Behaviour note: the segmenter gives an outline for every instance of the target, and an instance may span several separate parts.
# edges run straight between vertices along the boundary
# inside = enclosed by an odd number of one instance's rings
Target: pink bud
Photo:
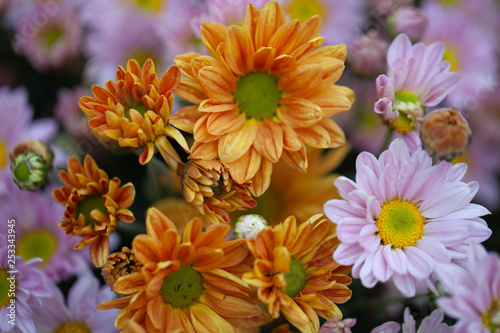
[[[411,41],[414,43],[419,41],[423,35],[426,29],[428,20],[424,12],[417,8],[412,6],[408,6],[406,7],[402,7],[393,12],[387,19],[388,28],[392,36],[396,36],[402,33],[407,34]]]
[[[386,56],[389,45],[388,41],[384,38],[376,31],[372,30],[362,35],[358,35],[354,40],[348,52],[348,61],[354,73],[361,77],[373,77],[385,72],[386,66]]]

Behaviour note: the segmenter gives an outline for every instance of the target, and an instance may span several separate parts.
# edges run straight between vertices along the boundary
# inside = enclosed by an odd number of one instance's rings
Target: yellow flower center
[[[500,327],[500,301],[497,301],[492,303],[488,311],[482,315],[482,320],[485,327],[489,329],[492,333],[496,333]]]
[[[107,209],[104,204],[105,202],[101,195],[96,195],[92,196],[88,196],[77,204],[76,209],[76,218],[80,213],[84,215],[86,221],[86,225],[97,222],[97,221],[91,218],[90,214],[94,209],[98,209],[102,212],[107,215]]]
[[[460,59],[457,52],[456,51],[452,46],[448,45],[446,45],[445,51],[442,60],[444,61],[448,61],[450,64],[450,71],[458,72],[460,68]]]
[[[202,294],[203,290],[202,279],[202,275],[189,265],[184,265],[177,271],[164,278],[160,292],[161,295],[164,302],[169,304],[174,308],[184,308],[189,306],[196,302]]]
[[[292,298],[298,296],[299,294],[304,288],[306,284],[307,275],[302,265],[298,259],[292,258],[290,262],[290,272],[285,275],[285,280],[287,284],[284,294]]]
[[[54,332],[55,333],[92,333],[92,330],[85,324],[81,322],[66,322],[57,328]]]
[[[418,98],[414,93],[406,91],[399,91],[395,93],[395,100],[393,104],[393,108],[399,110],[399,117],[394,121],[390,123],[390,126],[397,131],[402,134],[409,131],[413,131],[415,127],[416,123],[416,119],[412,114],[417,112],[421,109],[421,105]]]
[[[414,128],[413,124],[412,126],[412,122],[409,118],[408,115],[402,112],[400,112],[398,118],[390,124],[392,128],[399,132],[399,133],[403,134],[407,132],[412,131]]]
[[[136,4],[140,6],[140,7],[147,8],[155,10],[160,10],[162,7],[162,0],[134,0]]]
[[[51,48],[63,35],[63,31],[57,27],[53,27],[51,28],[45,32],[44,41],[45,39],[45,45],[47,48]]]
[[[416,242],[420,239],[423,233],[423,229],[425,222],[425,218],[419,213],[418,209],[414,204],[407,201],[403,201],[397,198],[395,198],[390,201],[382,205],[380,214],[375,223],[379,230],[379,234],[382,242],[385,245],[389,244],[396,248],[403,248],[409,246],[414,246]]]
[[[304,22],[310,18],[316,15],[320,16],[324,19],[323,15],[324,11],[321,2],[316,0],[294,0],[289,6],[287,10],[286,10],[292,19],[297,19],[302,22]]]
[[[247,118],[263,119],[264,118],[271,118],[276,115],[276,110],[279,105],[279,102],[281,98],[281,93],[277,86],[277,78],[263,72],[252,72],[245,76],[241,77],[237,84],[237,89],[235,95],[235,102],[238,104],[240,111],[246,114]]]
[[[47,263],[54,252],[57,246],[56,239],[53,234],[45,231],[38,231],[25,235],[21,240],[19,244],[18,250],[18,254],[26,261],[32,258],[37,257],[41,258],[44,262],[43,265]]]
[[[0,308],[1,308],[9,303],[12,297],[9,296],[11,284],[11,280],[6,279],[10,277],[10,275],[5,269],[0,269]]]
[[[5,141],[1,140],[0,141],[0,168],[4,167],[7,163],[8,159],[8,149]]]

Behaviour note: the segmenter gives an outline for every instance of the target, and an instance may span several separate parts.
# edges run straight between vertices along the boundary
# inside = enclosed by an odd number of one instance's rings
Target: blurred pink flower
[[[496,30],[489,30],[471,19],[462,10],[453,10],[434,3],[428,3],[422,8],[430,20],[422,42],[429,43],[437,41],[444,43],[445,47],[443,58],[451,63],[451,71],[457,72],[461,75],[462,79],[456,89],[448,95],[447,99],[452,106],[459,109],[463,112],[467,110],[475,110],[482,93],[486,91],[491,91],[499,81],[496,71],[498,67],[497,55],[498,45]]]
[[[0,202],[0,216],[3,221],[11,219],[16,219],[16,246],[17,254],[23,257],[25,261],[34,257],[42,257],[43,263],[38,267],[52,282],[57,283],[87,269],[89,263],[84,252],[74,250],[74,246],[78,243],[77,239],[66,236],[65,231],[58,227],[57,223],[64,212],[64,207],[58,204],[53,200],[50,189],[45,191],[31,192],[21,190],[10,180],[8,188],[9,198]],[[7,226],[3,224],[0,228],[1,233],[7,233]]]
[[[406,308],[404,312],[404,322],[402,326],[403,333],[448,333],[453,331],[452,327],[448,327],[447,323],[442,323],[444,316],[443,311],[439,309],[434,310],[429,316],[424,318],[417,329],[416,325],[416,321],[410,313],[410,309]],[[400,333],[400,324],[395,322],[387,322],[373,329],[370,333]]]
[[[356,162],[356,183],[343,176],[334,181],[339,194],[344,200],[329,200],[324,207],[326,216],[337,225],[337,235],[341,243],[334,253],[334,259],[341,265],[353,265],[352,274],[353,278],[360,278],[363,285],[368,288],[374,287],[377,282],[386,282],[391,278],[402,294],[408,297],[415,295],[416,280],[427,281],[432,285],[431,275],[437,263],[448,263],[453,259],[466,257],[462,247],[469,242],[482,242],[491,235],[491,231],[480,217],[489,213],[487,209],[479,205],[470,203],[479,188],[477,182],[464,183],[460,181],[466,170],[466,164],[452,164],[445,161],[433,166],[431,157],[420,148],[411,155],[404,141],[397,139],[390,145],[389,149],[381,154],[378,160],[371,154],[364,152],[359,155]],[[456,232],[450,233],[451,228]]]
[[[88,118],[81,110],[77,104],[81,96],[87,96],[91,93],[90,89],[82,87],[77,87],[72,89],[62,88],[57,92],[57,104],[54,109],[54,114],[62,124],[66,132],[78,139],[92,136],[87,124]]]
[[[468,256],[463,268],[456,265],[440,265],[436,267],[436,275],[442,286],[449,296],[440,297],[436,302],[446,315],[457,320],[453,331],[457,333],[466,333],[470,332],[485,333],[498,332],[500,328],[500,256],[494,252],[487,252],[482,245],[472,243],[468,249]]]
[[[6,293],[2,295],[2,302],[0,305],[0,332],[27,333],[36,332],[32,318],[33,309],[41,307],[41,298],[52,296],[52,290],[50,284],[42,272],[36,267],[43,261],[37,257],[24,262],[20,256],[11,257],[8,244],[12,245],[12,239],[2,232],[0,235],[0,278],[2,281],[2,286],[8,288],[1,291]],[[11,279],[14,275],[15,293],[13,298],[9,297]],[[9,316],[13,302],[15,309],[13,318]],[[13,261],[15,264],[15,269],[9,266]],[[15,322],[15,326],[9,323],[12,318]],[[11,271],[18,271],[12,275]]]
[[[320,329],[318,333],[352,333],[351,329],[356,323],[356,319],[346,318],[348,319],[339,320],[339,316],[337,313],[332,319],[328,321],[320,327]]]
[[[28,59],[36,69],[43,71],[60,68],[65,66],[79,54],[83,32],[82,23],[79,21],[76,9],[70,6],[62,6],[56,11],[48,15],[42,3],[34,6],[28,13],[24,14],[23,19],[15,26],[15,32],[14,49]]]
[[[119,332],[114,327],[114,322],[119,312],[119,309],[101,310],[96,309],[96,305],[102,302],[112,300],[117,296],[106,285],[100,287],[98,279],[89,271],[86,272],[80,275],[69,291],[66,303],[62,293],[55,285],[53,288],[54,296],[50,298],[41,300],[43,308],[34,311],[33,319],[37,333],[68,332],[79,332],[110,333]]]

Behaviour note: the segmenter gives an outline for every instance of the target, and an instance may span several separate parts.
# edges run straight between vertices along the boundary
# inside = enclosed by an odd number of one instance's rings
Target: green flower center
[[[274,77],[263,72],[252,72],[245,76],[240,78],[237,84],[237,89],[235,95],[235,102],[238,104],[240,111],[246,114],[247,118],[263,119],[264,118],[271,118],[276,115],[276,110],[279,105],[279,102],[281,98],[281,93],[277,86],[277,78]]]
[[[482,315],[482,320],[485,327],[489,329],[492,333],[496,333],[500,327],[500,301],[497,301],[492,303],[488,311]]]
[[[81,322],[66,322],[57,328],[54,332],[55,333],[92,333],[92,330],[85,324]]]
[[[60,29],[56,27],[53,27],[45,32],[45,44],[47,48],[51,48],[62,36],[63,35],[63,31]]]
[[[415,115],[422,111],[421,104],[418,98],[414,93],[406,91],[399,91],[395,93],[395,100],[393,104],[393,108],[399,110],[399,117],[394,121],[390,123],[390,126],[397,131],[402,134],[409,131],[413,131],[415,127],[417,121]]]
[[[107,209],[104,204],[105,202],[101,195],[96,195],[92,196],[88,196],[77,204],[76,209],[76,218],[80,213],[84,215],[86,221],[86,225],[97,222],[97,221],[91,218],[90,214],[94,209],[98,209],[102,212],[107,215]]]
[[[324,11],[319,1],[313,0],[296,0],[291,3],[286,11],[290,15],[292,19],[297,19],[303,23],[304,22],[317,14],[323,18]]]
[[[414,93],[406,91],[399,91],[395,93],[395,100],[408,103],[413,103],[415,104],[419,102],[418,95],[417,97]]]
[[[419,213],[418,209],[414,204],[407,201],[403,201],[397,198],[395,198],[390,201],[382,205],[380,214],[375,223],[379,230],[379,234],[382,242],[385,245],[389,244],[396,248],[403,248],[409,246],[414,246],[416,242],[420,239],[423,233],[423,229],[425,222],[425,218]]]
[[[187,307],[196,302],[203,292],[202,275],[189,265],[184,265],[177,271],[164,278],[160,293],[164,302],[169,304],[174,308],[182,308]]]
[[[18,251],[19,255],[26,261],[32,258],[36,257],[43,258],[44,264],[48,262],[50,257],[54,252],[56,248],[57,244],[55,237],[51,233],[43,231],[39,231],[27,235],[22,238],[19,244]]]
[[[10,302],[11,297],[9,297],[9,293],[11,282],[6,279],[10,277],[10,276],[5,269],[0,269],[0,308],[1,308]]]
[[[161,9],[162,5],[162,0],[135,0],[135,1],[140,7],[154,9],[154,10],[158,10]]]
[[[142,104],[138,104],[138,105],[131,107],[127,109],[125,109],[125,117],[130,119],[129,116],[130,110],[133,109],[140,113],[143,117],[145,115],[148,110],[149,109]]]
[[[306,284],[306,280],[307,276],[305,271],[302,265],[298,259],[292,258],[290,264],[290,272],[285,275],[285,280],[287,284],[284,294],[292,298],[298,296],[299,294],[304,288]]]

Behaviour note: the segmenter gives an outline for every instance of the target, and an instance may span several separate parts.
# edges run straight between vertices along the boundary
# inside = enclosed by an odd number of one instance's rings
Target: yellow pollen
[[[8,158],[8,149],[5,141],[1,140],[0,141],[0,168],[1,168],[7,164]]]
[[[385,245],[389,244],[396,248],[403,248],[409,246],[414,246],[416,242],[420,239],[423,233],[423,229],[425,222],[425,218],[419,213],[418,209],[414,204],[407,201],[403,201],[398,198],[395,198],[390,201],[382,205],[380,214],[375,223],[379,230],[379,234],[382,242]]]
[[[322,5],[322,0],[295,0],[290,3],[286,11],[290,15],[292,19],[297,19],[302,22],[304,22],[315,15],[319,15],[324,20],[326,19],[323,17],[324,11]]]
[[[447,45],[446,46],[445,51],[442,59],[443,61],[447,61],[450,63],[451,67],[450,66],[450,71],[458,72],[460,68],[460,59],[457,52],[456,51],[453,46]]]
[[[491,332],[492,333],[496,333],[497,331],[500,327],[500,301],[494,301],[489,308],[488,311],[482,314],[482,320],[484,327],[488,328]]]
[[[413,130],[415,126],[412,125],[412,121],[409,119],[408,115],[402,112],[400,112],[398,118],[390,124],[392,128],[399,132],[399,133],[403,134],[410,131],[414,131]]]

